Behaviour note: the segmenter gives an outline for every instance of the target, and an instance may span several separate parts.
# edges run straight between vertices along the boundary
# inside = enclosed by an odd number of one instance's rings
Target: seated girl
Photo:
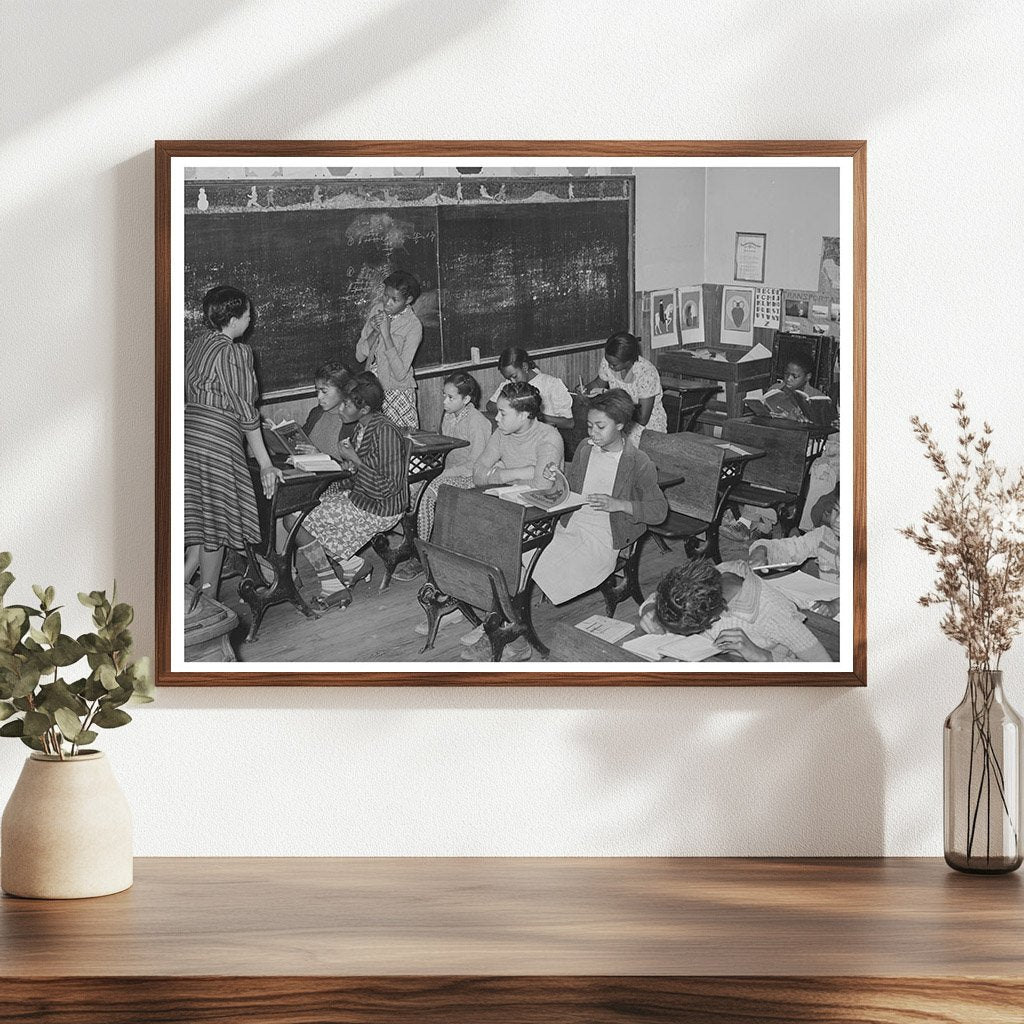
[[[588,438],[581,442],[566,474],[572,490],[585,496],[588,506],[572,513],[568,520],[557,527],[553,538],[536,563],[533,579],[553,604],[559,605],[600,585],[614,570],[619,551],[641,536],[649,525],[659,524],[668,514],[667,500],[658,485],[656,468],[645,453],[624,443],[624,432],[633,419],[634,405],[626,392],[615,388],[589,400]]]
[[[492,434],[472,470],[475,486],[495,486],[504,484],[529,483],[542,490],[550,485],[543,472],[550,464],[561,470],[564,462],[563,439],[556,428],[538,420],[542,404],[540,393],[532,384],[519,382],[508,383],[497,399],[497,430]]]
[[[426,487],[420,499],[417,522],[417,535],[426,540],[430,539],[439,487],[444,484],[464,489],[473,488],[473,467],[483,452],[492,432],[491,422],[477,409],[481,395],[478,381],[469,373],[458,371],[445,378],[443,390],[443,403],[444,413],[441,424],[441,434],[469,442],[467,447],[455,449],[448,454],[442,473]],[[408,582],[422,574],[423,568],[418,559],[412,558],[397,567],[392,578]]]
[[[551,480],[544,472],[552,467],[562,470],[564,462],[564,447],[562,437],[554,426],[537,421],[541,406],[541,395],[532,384],[511,381],[497,398],[497,429],[491,436],[473,470],[474,485],[483,487],[525,483],[536,489],[548,489]],[[461,637],[462,643],[469,649],[461,656],[466,660],[490,660],[490,644],[480,626]],[[501,660],[527,660],[531,655],[529,643],[516,641],[506,647]]]
[[[322,593],[311,604],[321,610],[349,603],[351,598],[348,588],[360,579],[369,578],[372,571],[359,553],[375,535],[388,531],[398,523],[408,503],[407,464],[402,436],[395,424],[382,414],[384,391],[374,374],[364,372],[355,376],[344,388],[340,412],[342,419],[356,425],[352,440],[344,439],[338,445],[338,456],[355,469],[348,490],[341,484],[333,484],[321,498],[319,506],[310,513],[299,533],[300,551],[316,571]],[[340,564],[341,575],[339,579],[327,558],[328,553]]]
[[[639,438],[644,428],[663,433],[667,433],[667,417],[662,401],[662,385],[657,368],[640,354],[640,340],[628,332],[619,332],[609,337],[604,348],[605,355],[600,365],[598,376],[588,387],[590,391],[619,388],[627,392],[635,404],[634,424],[627,433],[627,439],[636,447],[639,443]]]
[[[751,662],[786,661],[829,662],[829,655],[805,624],[803,618],[793,603],[759,579],[744,561],[724,562],[717,566],[706,559],[695,559],[671,570],[660,581],[656,591],[640,608],[640,627],[650,633],[704,634],[727,659]]]
[[[346,423],[341,414],[341,408],[344,397],[344,389],[352,378],[350,370],[341,362],[328,362],[317,368],[314,379],[318,403],[310,410],[303,428],[312,443],[314,450],[325,453],[336,459],[341,458],[338,448],[341,441],[352,436],[356,427],[356,422]]]
[[[749,546],[749,564],[753,567],[775,564],[788,564],[797,566],[809,559],[815,559],[819,578],[839,583],[839,542],[840,530],[839,499],[839,484],[834,490],[820,499],[816,504],[812,514],[819,524],[808,532],[796,537],[758,540]],[[818,601],[810,606],[811,610],[829,617],[835,617],[839,610],[839,600]]]
[[[509,382],[528,383],[533,385],[541,395],[542,404],[541,413],[544,422],[556,427],[572,428],[574,424],[572,412],[572,398],[565,384],[560,378],[540,372],[527,351],[521,348],[511,347],[504,350],[499,356],[498,369],[505,380],[495,391],[487,403],[488,412],[497,412],[497,401]]]

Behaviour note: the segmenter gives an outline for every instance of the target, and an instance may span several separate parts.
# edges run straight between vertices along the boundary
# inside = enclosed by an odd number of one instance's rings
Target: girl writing
[[[509,382],[531,384],[540,392],[542,403],[541,413],[544,422],[556,427],[572,428],[574,424],[572,413],[572,397],[563,381],[551,375],[540,372],[527,351],[521,348],[512,347],[504,350],[499,356],[498,367],[504,381],[494,392],[487,404],[488,412],[496,413],[498,399]]]
[[[553,426],[539,421],[541,398],[539,391],[530,383],[510,382],[499,396],[497,403],[497,429],[490,437],[481,455],[474,464],[473,473],[474,485],[489,486],[527,482],[538,488],[546,488],[549,484],[544,475],[545,468],[552,464],[561,470],[564,458],[564,448],[561,436]]]
[[[640,354],[640,340],[629,332],[617,332],[607,339],[597,378],[590,383],[588,390],[620,389],[625,390],[635,404],[634,423],[640,427],[663,433],[667,433],[667,418],[662,402],[662,385],[657,368]],[[638,445],[641,430],[632,425],[626,435],[632,444]]]

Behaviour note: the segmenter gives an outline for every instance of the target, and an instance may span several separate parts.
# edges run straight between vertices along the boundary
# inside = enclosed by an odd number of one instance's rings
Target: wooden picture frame
[[[765,279],[766,232],[746,232],[736,231],[733,281],[741,283],[763,284]]]
[[[862,141],[643,142],[639,141],[158,141],[155,145],[156,508],[156,664],[158,685],[400,685],[662,686],[671,685],[866,685],[865,318],[866,144]],[[338,208],[338,185],[374,168],[376,185],[394,210],[407,202],[398,191],[433,175],[450,179],[437,193],[435,203],[456,205],[460,182],[462,201],[485,202],[500,221],[499,203],[539,202],[522,192],[522,183],[541,178],[551,215],[596,225],[628,274],[628,303],[615,290],[616,323],[551,348],[532,339],[522,347],[558,366],[572,388],[578,380],[571,368],[597,366],[606,330],[627,328],[638,334],[636,293],[662,283],[637,280],[636,244],[644,244],[656,211],[643,206],[643,184],[646,168],[704,167],[706,176],[722,165],[760,171],[777,165],[831,168],[836,180],[836,228],[817,232],[839,238],[843,249],[844,327],[849,353],[840,361],[837,385],[843,398],[838,438],[838,471],[845,480],[840,507],[842,613],[837,627],[837,662],[709,663],[650,663],[629,660],[620,647],[598,648],[566,618],[545,634],[544,647],[560,644],[561,661],[507,662],[339,660],[256,660],[247,648],[244,661],[228,661],[226,639],[211,662],[186,656],[184,588],[184,356],[187,316],[195,321],[196,294],[186,295],[187,223],[209,212],[193,187],[191,211],[186,214],[185,194],[199,180],[224,182],[202,197],[215,213],[232,213],[224,231],[260,230],[260,221],[288,208],[312,223],[311,211]],[[445,304],[443,259],[439,256],[438,330],[458,359],[417,372],[421,387],[457,367],[479,375],[486,400],[496,378],[496,352],[457,330]],[[748,364],[732,364],[726,354],[718,379],[742,400],[742,388],[757,381]],[[726,279],[732,260],[721,268],[721,238],[705,239],[704,282]],[[720,326],[721,285],[703,284],[706,331]],[[603,202],[622,212],[587,221],[571,204]],[[312,383],[302,391],[272,400],[291,409],[311,405]],[[325,630],[351,618],[356,604],[318,620]],[[358,595],[368,616],[377,594],[376,587]],[[636,619],[636,604],[626,599],[616,617]],[[772,280],[770,287],[801,287],[803,280]],[[225,277],[244,277],[239,264],[225,265]],[[279,302],[272,275],[263,268],[267,290]],[[416,609],[417,582],[402,590]],[[625,247],[618,226],[628,216],[629,236]],[[772,332],[754,327],[755,344]],[[242,568],[247,576],[256,558],[246,556]],[[231,206],[244,185],[245,204]],[[205,279],[190,265],[193,285]],[[264,538],[270,552],[276,551],[276,538]],[[808,259],[817,275],[819,252]],[[256,297],[257,330],[264,325]],[[546,252],[534,256],[545,268]],[[270,210],[267,191],[276,187]],[[287,603],[274,614],[294,611]]]

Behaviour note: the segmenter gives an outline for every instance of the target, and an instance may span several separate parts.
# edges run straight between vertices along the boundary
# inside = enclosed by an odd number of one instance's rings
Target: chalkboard
[[[515,345],[532,350],[574,344],[607,336],[617,330],[628,329],[632,290],[629,260],[630,212],[628,204],[595,200],[575,203],[440,207],[439,212],[439,260],[445,360],[450,363],[470,358],[470,347],[479,347],[483,356],[496,355],[504,348]]]
[[[340,357],[355,368],[354,347],[371,305],[380,297],[382,279],[398,268],[418,277],[425,291],[414,307],[424,326],[424,339],[414,364],[417,369],[467,362],[473,346],[486,358],[513,344],[533,349],[577,346],[628,326],[632,287],[633,178],[545,178],[319,179],[188,181],[185,186],[184,277],[186,338],[202,331],[201,296],[216,284],[232,284],[250,294],[257,314],[250,336],[263,395],[308,389],[317,364]]]

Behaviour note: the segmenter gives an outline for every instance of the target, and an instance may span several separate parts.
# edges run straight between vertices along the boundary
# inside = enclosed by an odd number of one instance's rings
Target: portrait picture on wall
[[[734,143],[732,153],[697,143],[156,143],[157,443],[158,682],[164,685],[800,685],[864,685],[863,462],[853,456],[863,440],[863,147],[852,143]],[[817,289],[825,238],[850,268],[833,302],[852,311],[842,328],[823,306],[831,334],[790,337],[755,321],[754,288],[714,283],[734,276],[740,195],[762,201],[760,220],[775,238],[768,289]],[[679,241],[692,223],[665,224],[666,211],[705,207],[702,238]],[[805,231],[780,230],[796,207],[816,211]],[[698,284],[660,289],[673,278]]]
[[[702,322],[701,311],[702,305],[701,288],[681,288],[679,293],[680,327],[681,332],[690,332],[702,330]]]
[[[679,320],[677,306],[677,294],[675,289],[652,291],[650,320],[651,326],[651,348],[662,348],[676,345],[679,339]]]

